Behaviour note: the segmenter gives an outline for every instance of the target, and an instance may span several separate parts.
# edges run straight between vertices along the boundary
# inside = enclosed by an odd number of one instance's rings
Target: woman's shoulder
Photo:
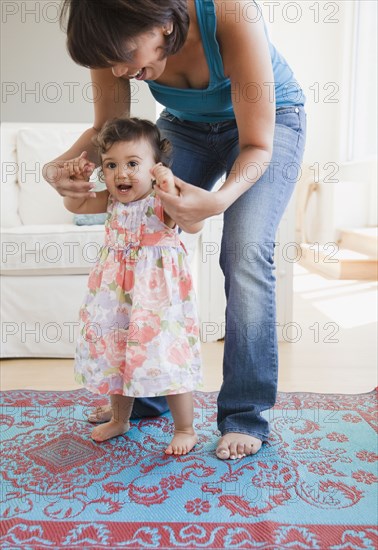
[[[235,64],[235,58],[240,57],[240,51],[243,51],[248,63],[253,65],[253,60],[260,57],[260,48],[265,47],[266,41],[265,28],[265,24],[261,8],[254,0],[250,2],[241,2],[237,0],[208,0],[213,7],[215,13],[216,23],[216,36],[222,60],[225,77],[231,78],[235,69],[239,64]]]
[[[255,28],[258,33],[258,29],[266,27],[261,7],[255,1],[247,2],[241,2],[238,0],[209,0],[213,2],[217,27],[217,36],[221,36],[226,41],[232,42],[235,36],[229,33],[233,31],[245,31],[252,33]]]

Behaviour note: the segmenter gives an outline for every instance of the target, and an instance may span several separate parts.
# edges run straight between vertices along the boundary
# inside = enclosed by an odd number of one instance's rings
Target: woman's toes
[[[236,459],[238,454],[237,449],[237,443],[233,441],[230,445],[230,458],[232,459]]]
[[[250,444],[249,449],[250,447],[250,452],[247,454],[256,454],[260,449],[262,445],[262,441],[256,438],[254,438],[254,440],[252,444]]]
[[[224,460],[230,458],[230,453],[228,448],[226,447],[221,446],[216,449],[216,456],[221,459]]]
[[[257,453],[261,447],[262,443],[261,440],[249,435],[229,432],[222,437],[216,451],[216,456],[221,459],[229,459],[241,458],[245,456]]]
[[[245,448],[245,444],[243,443],[238,443],[237,446],[237,457],[240,458],[244,457],[246,455]]]

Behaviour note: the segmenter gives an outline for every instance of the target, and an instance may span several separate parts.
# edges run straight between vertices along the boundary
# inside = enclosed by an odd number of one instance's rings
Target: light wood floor
[[[345,281],[329,280],[309,272],[301,266],[295,266],[294,277],[294,307],[292,331],[284,330],[285,341],[279,344],[279,391],[291,392],[302,391],[329,393],[363,393],[373,390],[377,385],[377,326],[376,321],[377,305],[377,284],[373,281]],[[0,364],[1,390],[18,389],[63,390],[79,388],[73,380],[73,359],[37,359],[4,359]],[[205,391],[218,391],[222,380],[222,364],[223,344],[219,342],[203,344],[202,349],[203,354]]]

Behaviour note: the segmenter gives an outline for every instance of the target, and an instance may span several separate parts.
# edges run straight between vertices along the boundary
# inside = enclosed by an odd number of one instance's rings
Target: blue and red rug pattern
[[[377,392],[357,395],[323,395],[311,393],[279,394],[276,406],[265,415],[271,423],[271,437],[256,456],[221,462],[214,453],[218,435],[216,427],[216,393],[195,393],[195,422],[200,441],[189,455],[181,457],[165,456],[164,450],[172,434],[172,420],[169,412],[160,417],[132,421],[132,429],[123,436],[98,445],[89,438],[93,426],[85,420],[89,410],[107,401],[84,390],[53,392],[30,390],[2,392],[2,476],[1,509],[2,515],[1,548],[24,549],[113,548],[237,549],[241,548],[345,550],[378,548],[377,514],[378,510],[377,478]]]

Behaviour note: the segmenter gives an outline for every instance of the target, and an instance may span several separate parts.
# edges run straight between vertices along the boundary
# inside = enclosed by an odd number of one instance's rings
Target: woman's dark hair
[[[118,118],[107,122],[93,141],[98,150],[99,154],[104,154],[116,143],[121,141],[125,142],[136,141],[143,139],[147,140],[150,144],[154,155],[154,159],[156,163],[161,162],[164,166],[169,166],[172,149],[170,142],[164,138],[162,139],[160,132],[157,126],[148,120],[133,117],[131,118]]]
[[[109,67],[118,62],[126,62],[130,60],[128,53],[130,49],[128,42],[142,33],[150,31],[156,27],[164,27],[169,23],[173,23],[173,32],[165,37],[166,42],[165,55],[173,55],[182,47],[186,39],[189,25],[189,17],[186,0],[63,0],[60,16],[61,27],[66,29],[67,37],[67,47],[70,55],[75,62],[83,66],[93,68],[102,68]]]

